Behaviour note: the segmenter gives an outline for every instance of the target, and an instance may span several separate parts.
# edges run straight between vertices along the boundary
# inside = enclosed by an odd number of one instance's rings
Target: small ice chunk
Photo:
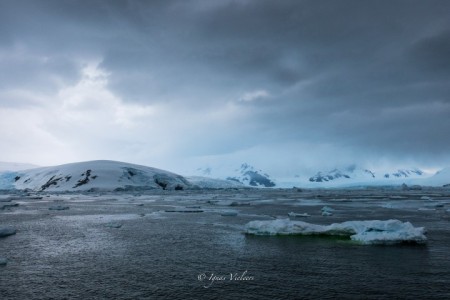
[[[237,216],[238,212],[233,210],[226,210],[224,211],[223,211],[219,214],[222,216]]]
[[[2,257],[0,257],[0,266],[4,266],[7,265],[8,260],[6,258]]]
[[[311,216],[307,213],[299,213],[289,212],[288,215],[290,217],[309,217]]]
[[[174,208],[176,209],[171,209],[165,210],[165,212],[169,212],[174,213],[172,212],[185,213],[198,213],[205,212],[201,209],[197,209],[183,208]]]
[[[423,196],[419,199],[424,200],[432,200],[432,198],[428,196]]]
[[[323,208],[322,206],[321,213],[322,211],[322,216],[331,216],[333,215],[333,211],[335,211],[334,209],[328,206],[324,206]]]
[[[10,227],[0,227],[0,237],[4,237],[16,234],[16,230],[14,228]]]
[[[4,204],[0,205],[0,210],[9,209],[12,207],[16,207],[20,205],[17,203],[12,203],[10,204]]]
[[[292,221],[288,219],[279,219],[267,221],[252,221],[246,224],[246,233],[257,235],[322,235],[347,236],[352,240],[362,244],[394,244],[406,242],[423,243],[426,241],[425,228],[421,227],[415,227],[409,222],[402,222],[398,220],[385,220],[349,221],[341,223],[334,223],[330,225],[318,225],[300,221]]]
[[[328,206],[324,206],[324,208],[323,206],[321,210],[324,211],[334,211],[334,209]]]
[[[50,210],[68,210],[69,208],[69,206],[57,205],[53,205],[48,208]]]
[[[112,222],[105,224],[106,227],[115,228],[120,228],[124,225],[122,223],[116,222]]]
[[[230,203],[229,206],[248,206],[251,204],[248,202],[240,202],[234,201]]]

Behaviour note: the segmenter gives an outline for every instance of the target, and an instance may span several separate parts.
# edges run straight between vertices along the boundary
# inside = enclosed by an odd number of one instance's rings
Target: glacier
[[[319,235],[342,236],[349,237],[351,240],[363,245],[383,244],[387,245],[403,243],[407,242],[420,244],[425,243],[427,239],[425,235],[426,231],[424,227],[415,227],[409,222],[403,222],[395,219],[385,220],[348,221],[340,223],[334,223],[330,225],[321,225],[313,224],[301,221],[292,221],[288,219],[278,219],[266,221],[251,221],[245,225],[245,233],[255,235]]]
[[[180,175],[167,171],[149,167],[122,162],[103,160],[92,161],[73,163],[50,167],[42,167],[28,170],[13,172],[0,173],[0,189],[8,189],[29,190],[41,192],[46,191],[54,192],[69,191],[121,191],[147,189],[180,190],[192,187],[192,184]]]

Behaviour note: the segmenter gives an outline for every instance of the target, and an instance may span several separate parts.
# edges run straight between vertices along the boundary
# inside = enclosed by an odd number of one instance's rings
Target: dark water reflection
[[[333,218],[325,219],[317,213],[321,206],[306,206],[302,209],[313,216],[306,221],[318,223],[329,223],[343,220],[385,218],[395,217],[429,229],[429,243],[424,246],[359,246],[342,239],[309,237],[276,237],[250,236],[242,233],[242,226],[250,220],[267,219],[267,215],[281,215],[298,208],[297,204],[263,204],[238,207],[239,217],[222,217],[217,211],[226,207],[199,202],[194,195],[173,199],[167,195],[162,199],[150,201],[139,207],[132,200],[108,201],[78,202],[65,200],[72,208],[67,211],[49,212],[45,203],[25,203],[19,210],[0,213],[1,224],[13,224],[18,230],[18,234],[0,240],[0,256],[8,257],[9,265],[0,268],[0,299],[244,299],[334,299],[338,298],[373,299],[397,298],[408,299],[437,299],[450,298],[450,261],[448,254],[450,243],[449,224],[444,210],[431,214],[410,210],[388,210],[372,203],[362,207],[359,202],[353,206],[347,202]],[[178,205],[199,204],[207,211],[197,214],[160,212],[168,205]],[[198,276],[204,273],[207,277],[213,274],[226,276],[226,280],[211,282],[206,279],[199,281]],[[228,280],[230,273],[245,272],[254,280]],[[122,228],[110,228],[105,225],[111,222],[121,222]],[[202,202],[211,199],[202,195]]]

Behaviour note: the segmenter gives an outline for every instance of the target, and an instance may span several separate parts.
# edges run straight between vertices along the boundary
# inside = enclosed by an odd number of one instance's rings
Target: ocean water
[[[450,299],[450,211],[450,190],[435,190],[408,192],[393,190],[343,190],[298,192],[294,190],[254,190],[161,192],[150,194],[90,194],[46,195],[41,199],[26,197],[14,200],[19,206],[0,210],[0,226],[15,226],[18,234],[0,239],[0,257],[8,258],[8,264],[0,267],[0,299],[387,299]],[[282,236],[254,236],[243,233],[245,224],[253,220],[270,220],[276,218],[287,218],[287,212],[310,213],[308,218],[294,219],[317,224],[327,224],[351,220],[397,219],[427,228],[427,243],[423,245],[404,244],[393,246],[357,245],[345,238],[329,237]],[[336,209],[332,217],[321,216],[320,209],[326,205]],[[47,209],[54,204],[69,206],[68,210],[55,211]],[[238,216],[221,216],[222,211],[236,211]],[[432,200],[420,200],[424,196],[429,196]]]

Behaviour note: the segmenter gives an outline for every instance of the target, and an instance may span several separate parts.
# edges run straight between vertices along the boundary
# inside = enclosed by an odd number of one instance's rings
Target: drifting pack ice
[[[348,221],[341,223],[334,223],[330,225],[320,225],[299,221],[292,221],[288,219],[278,219],[267,221],[252,221],[247,224],[245,230],[247,234],[262,235],[320,235],[343,236],[347,236],[353,241],[363,244],[395,244],[408,242],[413,243],[426,243],[425,227],[415,227],[409,222],[402,222],[398,220],[377,220],[355,221]]]

